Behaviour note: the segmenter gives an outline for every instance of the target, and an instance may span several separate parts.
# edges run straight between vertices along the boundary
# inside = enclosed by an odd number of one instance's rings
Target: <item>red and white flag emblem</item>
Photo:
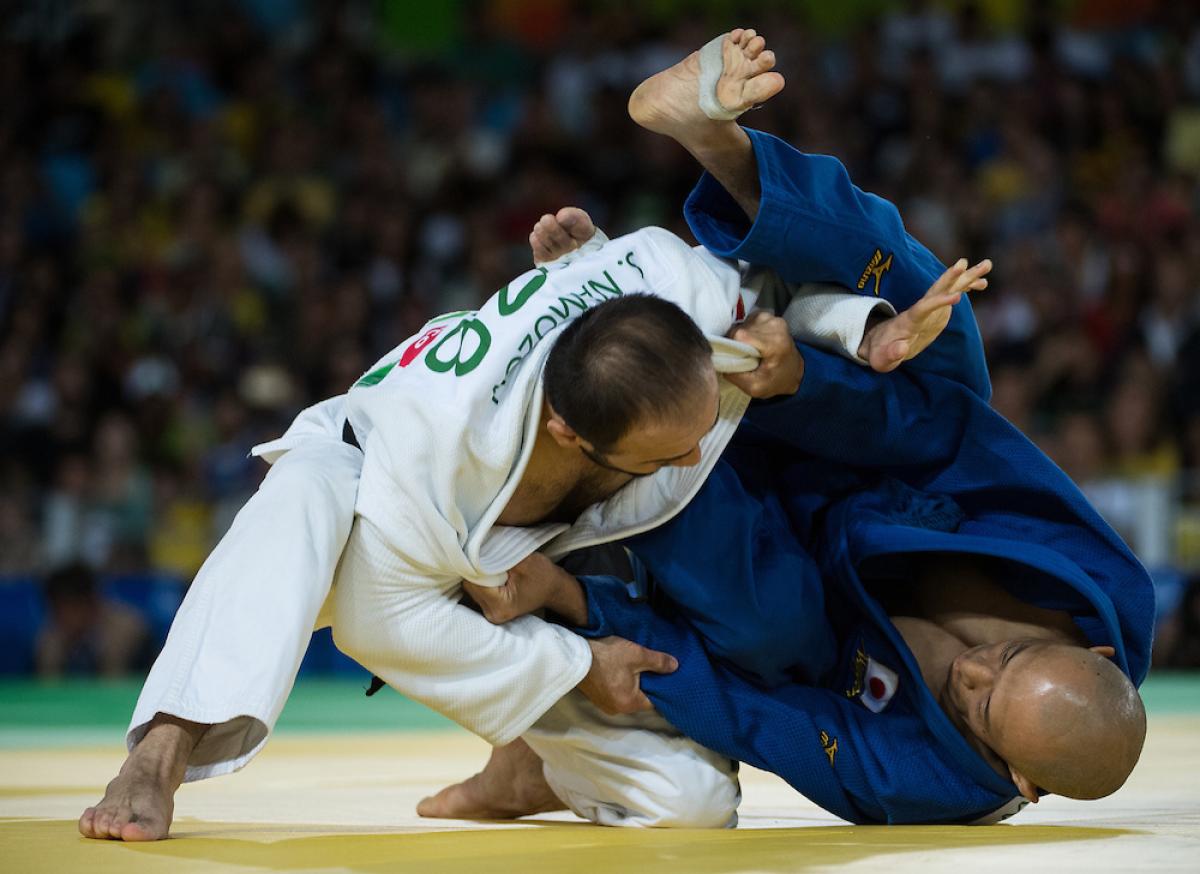
[[[887,707],[895,693],[898,686],[898,677],[897,673],[869,657],[864,676],[863,690],[859,697],[866,707],[873,712],[878,713]]]

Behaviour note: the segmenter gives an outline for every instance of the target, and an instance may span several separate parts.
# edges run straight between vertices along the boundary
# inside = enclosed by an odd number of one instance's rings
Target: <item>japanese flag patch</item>
[[[865,672],[862,692],[858,696],[864,705],[874,713],[878,713],[885,709],[893,697],[898,687],[898,677],[897,673],[872,658],[868,658]]]

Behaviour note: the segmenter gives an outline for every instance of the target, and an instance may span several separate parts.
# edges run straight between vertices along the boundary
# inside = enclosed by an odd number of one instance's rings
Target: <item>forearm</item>
[[[577,578],[564,572],[562,576],[561,583],[553,592],[546,603],[546,609],[562,619],[565,624],[575,627],[582,627],[588,625],[588,612],[587,599],[583,589]]]
[[[888,374],[876,374],[845,359],[808,346],[800,346],[806,362],[805,378],[796,394],[749,407],[742,426],[806,454],[859,467],[896,468],[945,463],[953,459],[962,443],[962,433],[972,412],[970,397],[958,384],[934,376],[908,373],[904,369]]]
[[[450,718],[496,745],[512,741],[560,697],[580,683],[592,664],[588,644],[565,629],[528,615],[503,625],[490,624],[483,616],[457,602],[452,592],[430,587],[386,585],[391,581],[347,579],[345,567],[334,594],[337,599],[334,632],[338,646],[394,688]]]

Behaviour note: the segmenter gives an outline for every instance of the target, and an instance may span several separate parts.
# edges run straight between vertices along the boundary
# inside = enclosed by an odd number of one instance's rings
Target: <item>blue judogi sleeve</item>
[[[854,823],[970,822],[1008,803],[1013,791],[997,776],[994,790],[962,777],[953,762],[946,761],[919,719],[881,719],[857,702],[828,689],[795,683],[766,691],[710,656],[695,629],[681,616],[664,614],[629,598],[624,582],[612,577],[580,577],[588,594],[589,628],[580,632],[592,638],[615,634],[678,657],[679,669],[671,675],[642,674],[642,687],[664,717],[691,738],[721,754],[778,774],[799,792],[833,814]]]
[[[863,294],[882,297],[902,312],[920,299],[946,268],[924,245],[908,234],[896,206],[853,185],[843,163],[831,156],[805,154],[776,137],[746,128],[754,147],[761,188],[760,211],[752,225],[735,201],[710,174],[704,174],[684,205],[685,216],[698,241],[714,254],[772,268],[787,282],[832,282]],[[935,343],[903,367],[937,374],[963,384],[987,401],[991,391],[980,335],[967,297],[953,308],[949,325]]]
[[[967,517],[956,533],[1042,546],[1076,567],[1110,602],[1121,631],[1120,640],[1099,639],[1102,623],[1082,616],[1075,621],[1096,642],[1111,643],[1118,651],[1118,662],[1137,685],[1148,673],[1154,616],[1153,586],[1143,566],[1106,522],[1099,516],[1068,476],[1012,425],[961,384],[929,373],[920,374],[903,368],[888,374],[874,374],[839,356],[802,345],[806,373],[795,395],[750,406],[741,426],[747,433],[804,454],[886,474],[924,493],[949,496]],[[1036,592],[1021,595],[1037,603]]]

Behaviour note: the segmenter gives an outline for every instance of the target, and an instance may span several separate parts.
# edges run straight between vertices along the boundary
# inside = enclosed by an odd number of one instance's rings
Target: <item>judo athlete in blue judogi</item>
[[[987,404],[990,392],[981,342],[968,302],[961,301],[935,344],[891,374],[877,374],[838,356],[798,343],[805,371],[796,394],[751,405],[737,436],[700,492],[671,523],[626,542],[634,568],[596,573],[584,561],[562,585],[583,587],[587,605],[568,618],[593,638],[617,635],[677,657],[675,673],[641,676],[641,688],[668,723],[713,752],[777,773],[813,802],[853,823],[961,823],[997,821],[1047,791],[1083,799],[1100,797],[1120,787],[1141,753],[1146,717],[1136,690],[1148,670],[1153,618],[1152,586],[1143,568],[1062,472]],[[773,269],[790,282],[830,281],[909,309],[938,279],[944,266],[906,232],[895,206],[854,187],[837,159],[802,154],[776,138],[725,122],[721,130],[657,107],[654,77],[630,99],[635,121],[681,141],[709,170],[687,202],[686,216],[699,241],[715,253]],[[580,764],[581,783],[606,789],[571,808],[598,821],[620,819],[640,795],[586,771],[664,776],[666,769],[638,768],[638,737],[618,748],[592,723],[565,727],[556,738],[524,737],[547,773]],[[479,778],[520,773],[501,749]],[[657,799],[677,798],[683,823],[695,799],[660,784]],[[687,80],[689,58],[659,81],[665,93]],[[731,822],[730,811],[704,811],[711,823]]]
[[[801,346],[806,372],[796,395],[752,406],[733,445],[697,497],[670,524],[626,544],[642,565],[637,598],[623,579],[585,576],[591,636],[618,635],[677,656],[680,666],[673,675],[643,675],[643,689],[662,715],[685,734],[717,752],[779,774],[809,799],[852,823],[993,822],[1044,790],[1093,798],[1117,789],[1138,758],[1145,719],[1133,688],[1148,671],[1153,617],[1152,586],[1143,568],[1060,469],[986,404],[987,380],[975,324],[964,304],[931,350],[892,374],[875,374],[828,352]],[[855,269],[838,267],[870,249],[893,259],[876,290],[902,308],[923,294],[942,266],[905,233],[893,206],[853,188],[839,161],[800,152],[774,138],[751,131],[763,193],[753,226],[709,176],[688,199],[688,219],[701,241],[719,253],[768,265],[793,279],[811,276],[850,284]],[[1081,749],[1092,729],[1106,746]],[[956,641],[947,657],[935,652],[948,636]],[[1085,647],[1112,647],[1112,662]],[[978,636],[991,619],[995,639]],[[987,686],[990,703],[973,693]],[[996,700],[1008,692],[1006,713]]]

